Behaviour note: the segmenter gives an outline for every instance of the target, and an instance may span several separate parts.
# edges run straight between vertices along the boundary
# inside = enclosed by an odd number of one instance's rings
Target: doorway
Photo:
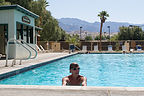
[[[8,25],[6,24],[0,24],[0,54],[6,54],[6,48],[8,37]]]

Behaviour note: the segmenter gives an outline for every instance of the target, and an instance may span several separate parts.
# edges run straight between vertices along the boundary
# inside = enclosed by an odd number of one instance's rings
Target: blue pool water
[[[79,54],[69,57],[65,58],[38,68],[16,75],[6,79],[0,81],[0,84],[7,84],[12,85],[10,84],[17,85],[42,85],[57,86],[61,86],[62,78],[68,75],[70,75],[69,70],[69,64],[73,62],[77,62],[80,66],[81,67],[80,74],[85,76],[86,78],[87,76],[87,85],[90,86],[113,86],[132,87],[144,87],[144,54]]]

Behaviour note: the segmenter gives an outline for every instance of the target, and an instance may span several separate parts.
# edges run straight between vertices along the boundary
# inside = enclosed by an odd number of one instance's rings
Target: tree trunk
[[[103,22],[101,22],[100,31],[100,47],[99,47],[101,52],[102,49],[102,45],[101,43],[102,37],[102,32]]]

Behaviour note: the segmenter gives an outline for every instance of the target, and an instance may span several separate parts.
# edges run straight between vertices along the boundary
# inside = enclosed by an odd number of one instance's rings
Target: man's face
[[[71,68],[71,72],[72,74],[76,74],[79,75],[80,67],[79,66],[77,67]]]

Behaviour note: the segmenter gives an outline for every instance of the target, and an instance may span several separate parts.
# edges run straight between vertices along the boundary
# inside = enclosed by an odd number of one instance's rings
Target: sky
[[[57,18],[55,19],[66,18],[75,18],[90,22],[90,23],[99,22],[100,22],[100,20],[98,16],[99,12],[104,11],[108,11],[106,12],[110,15],[109,16],[107,19],[107,21],[116,22],[126,22],[134,24],[144,24],[144,0],[47,0],[48,3],[49,1],[49,5],[47,8],[51,13],[53,17]]]

